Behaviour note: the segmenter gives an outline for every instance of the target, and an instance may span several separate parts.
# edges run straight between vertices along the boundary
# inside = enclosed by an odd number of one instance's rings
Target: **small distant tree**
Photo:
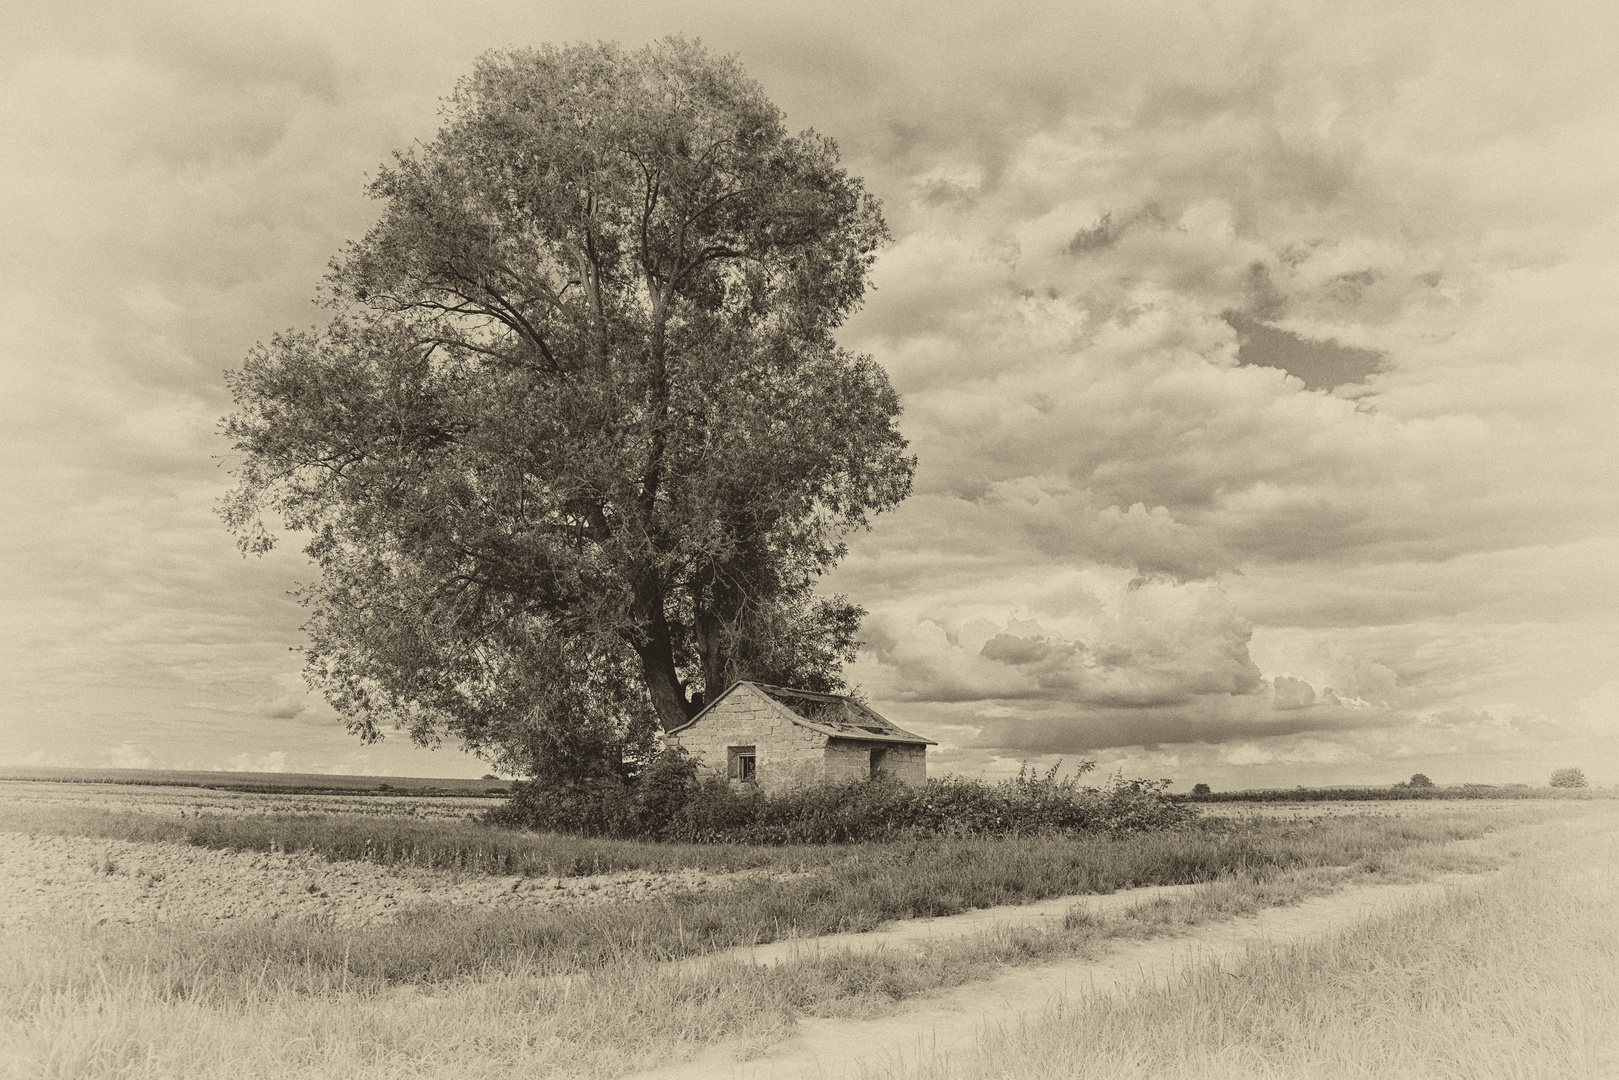
[[[1551,775],[1549,785],[1554,788],[1574,789],[1585,788],[1589,786],[1588,781],[1581,770],[1577,768],[1569,767],[1555,770]]]
[[[1198,796],[1211,794],[1211,789],[1209,785],[1205,783],[1196,783],[1192,789],[1191,795]]]
[[[1427,776],[1419,772],[1412,775],[1406,785],[1408,788],[1433,788],[1436,784]]]

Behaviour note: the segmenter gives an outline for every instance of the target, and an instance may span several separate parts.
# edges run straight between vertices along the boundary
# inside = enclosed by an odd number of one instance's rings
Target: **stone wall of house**
[[[781,714],[780,707],[751,686],[741,684],[691,726],[668,737],[670,742],[681,745],[698,757],[700,773],[725,776],[727,772],[730,746],[755,746],[757,783],[767,790],[810,782],[821,778],[826,736],[797,724]]]
[[[831,782],[870,778],[870,753],[873,743],[841,738],[830,738],[825,751],[824,777]]]
[[[836,738],[830,738],[826,749],[824,775],[828,781],[838,781],[869,778],[872,774],[872,756],[874,751],[882,754],[878,770],[881,774],[913,784],[919,784],[926,780],[925,746]]]
[[[926,747],[922,745],[900,745],[890,744],[882,760],[881,771],[884,775],[912,784],[923,784],[926,779]]]

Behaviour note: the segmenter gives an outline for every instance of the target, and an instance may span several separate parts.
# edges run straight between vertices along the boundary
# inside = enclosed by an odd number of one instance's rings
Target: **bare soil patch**
[[[213,850],[172,842],[138,842],[0,832],[0,926],[23,926],[45,917],[82,918],[90,923],[146,924],[179,919],[214,921],[253,918],[313,918],[341,926],[366,926],[389,922],[406,910],[422,904],[553,907],[593,905],[643,899],[673,891],[703,891],[772,875],[770,871],[752,870],[726,874],[690,870],[661,873],[639,872],[576,877],[499,877],[377,865],[362,861],[332,862],[315,855]]]

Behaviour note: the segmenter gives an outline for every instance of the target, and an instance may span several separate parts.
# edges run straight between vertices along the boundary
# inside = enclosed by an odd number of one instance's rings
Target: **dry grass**
[[[0,803],[0,831],[146,842],[171,840],[207,848],[316,854],[331,860],[364,860],[380,864],[500,876],[572,876],[629,871],[656,872],[692,868],[721,872],[755,868],[798,870],[846,858],[848,847],[804,846],[789,849],[749,845],[688,845],[593,839],[494,827],[467,820],[425,820],[403,815],[322,813],[200,814],[185,818],[87,806]]]
[[[0,781],[142,787],[189,788],[238,792],[375,794],[500,797],[510,794],[511,782],[497,779],[431,778],[351,775],[104,768],[73,768],[9,766],[0,768]]]
[[[1367,922],[1312,944],[1251,950],[1247,962],[1227,971],[1194,970],[1179,984],[1120,999],[1077,1000],[1011,1030],[990,1032],[974,1053],[905,1070],[873,1073],[889,1080],[1019,1080],[1286,1078],[1600,1078],[1619,1073],[1619,846],[1611,831],[1554,851],[1540,851],[1483,888],[1454,891],[1444,899]]]
[[[205,814],[184,818],[86,806],[0,802],[0,831],[146,842],[165,840],[218,849],[316,854],[325,858],[498,876],[562,876],[689,869],[722,872],[761,868],[789,872],[863,861],[913,863],[919,850],[938,854],[959,864],[976,863],[994,879],[987,894],[976,890],[963,901],[970,906],[1154,884],[1206,881],[1228,869],[1350,863],[1408,843],[1475,837],[1502,824],[1558,812],[1555,804],[1513,805],[1484,816],[1469,809],[1387,816],[1374,826],[1364,814],[1329,819],[1306,815],[1276,820],[1214,818],[1184,830],[1142,836],[918,841],[817,845],[682,844],[578,837],[488,826],[477,822],[363,814]],[[1010,854],[1020,863],[1009,875],[994,868]]]
[[[0,942],[0,1057],[17,1076],[78,1077],[331,1076],[470,1077],[557,1073],[613,1076],[721,1038],[766,1043],[788,1031],[797,1015],[869,1015],[922,990],[972,981],[1001,964],[1090,953],[1114,937],[1145,936],[1320,892],[1348,880],[1399,879],[1488,863],[1445,842],[1484,827],[1429,817],[1419,822],[1384,819],[1259,827],[1180,837],[1137,837],[1090,849],[1087,857],[1109,856],[1113,878],[1203,874],[1220,882],[1180,905],[1155,905],[1125,920],[1076,920],[1057,930],[1003,932],[898,954],[834,955],[768,969],[718,961],[696,969],[660,967],[657,957],[698,954],[733,943],[881,922],[882,913],[964,902],[974,889],[1027,891],[1055,849],[1030,841],[919,845],[907,866],[867,858],[845,877],[780,883],[734,895],[552,915],[425,912],[401,927],[349,932],[323,926],[262,924],[207,933],[178,925],[137,931],[62,925]],[[1003,877],[985,886],[984,871],[997,865]]]

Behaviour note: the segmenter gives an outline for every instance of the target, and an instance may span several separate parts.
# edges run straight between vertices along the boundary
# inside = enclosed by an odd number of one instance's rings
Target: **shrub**
[[[1587,788],[1589,784],[1582,771],[1577,768],[1570,767],[1555,770],[1550,777],[1549,786],[1555,788],[1573,789],[1578,788]]]
[[[1206,783],[1198,783],[1193,786],[1191,793],[1194,796],[1199,796],[1208,795],[1212,793],[1210,786]]]
[[[485,814],[484,819],[489,823],[588,836],[625,835],[625,820],[633,818],[633,799],[628,783],[611,775],[585,778],[569,783],[522,781],[514,782],[511,798]]]
[[[669,748],[629,782],[563,786],[519,782],[510,801],[485,816],[489,822],[563,832],[697,843],[820,844],[931,837],[1063,835],[1087,832],[1118,834],[1174,828],[1190,820],[1194,812],[1165,795],[1170,781],[1125,780],[1117,775],[1101,788],[1080,786],[1077,778],[1093,766],[1086,762],[1068,778],[1059,778],[1057,766],[1042,775],[1024,767],[1016,777],[994,784],[961,777],[934,778],[915,786],[881,778],[819,784],[766,794],[753,784],[734,784],[715,776],[698,781],[694,760],[681,748]]]
[[[1427,776],[1419,772],[1412,775],[1410,779],[1406,782],[1406,786],[1413,788],[1431,788],[1435,787],[1434,782]]]

